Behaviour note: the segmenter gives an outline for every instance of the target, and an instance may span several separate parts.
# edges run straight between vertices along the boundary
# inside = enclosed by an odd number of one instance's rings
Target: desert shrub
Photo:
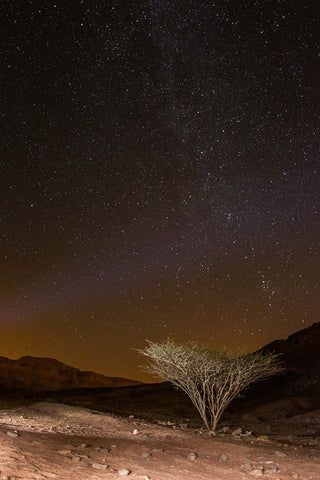
[[[196,344],[178,344],[170,339],[164,342],[158,343],[149,341],[146,347],[139,352],[150,360],[146,370],[151,374],[159,378],[170,381],[173,385],[186,393],[198,411],[206,427],[211,431],[215,431],[222,414],[231,401],[244,389],[252,383],[258,380],[281,372],[282,368],[276,355],[269,353],[252,353],[246,354],[227,351],[212,351],[200,347]]]

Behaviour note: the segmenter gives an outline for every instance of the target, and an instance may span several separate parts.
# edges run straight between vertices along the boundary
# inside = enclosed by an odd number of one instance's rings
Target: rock
[[[88,445],[84,443],[81,444],[77,446],[79,447],[76,448],[80,448],[83,449],[88,447]]]
[[[229,433],[231,432],[231,428],[227,426],[224,427],[219,430],[220,433]]]
[[[241,467],[245,468],[247,470],[252,470],[253,465],[251,461],[247,460],[245,460],[241,465]]]
[[[256,468],[252,470],[251,469],[248,473],[253,476],[260,477],[263,475],[263,467],[261,468]]]
[[[242,434],[241,435],[242,438],[245,438],[252,437],[252,433],[251,431],[247,431]]]
[[[159,448],[155,448],[151,450],[154,451],[152,452],[159,453],[164,452],[164,449]]]
[[[239,428],[235,429],[237,430],[232,431],[232,435],[234,436],[238,436],[242,434],[243,432],[242,428],[241,427]]]
[[[222,462],[222,463],[227,461],[228,459],[229,461],[229,457],[227,455],[223,454],[222,453],[219,457],[219,461]]]
[[[12,430],[14,431],[10,430],[6,432],[7,435],[12,438],[16,438],[21,434],[18,431],[14,430]]]
[[[109,448],[105,447],[100,447],[99,450],[99,452],[104,453],[109,453],[110,449],[109,451]]]
[[[269,441],[270,439],[268,435],[259,435],[256,439],[256,440],[261,441]]]
[[[299,474],[295,473],[294,474],[293,472],[292,477],[294,480],[298,480],[299,478]]]
[[[135,418],[134,415],[132,415],[132,414],[127,417],[131,419]]]
[[[151,457],[151,453],[147,452],[143,452],[141,455],[142,458],[146,458]]]
[[[80,456],[76,455],[73,455],[72,457],[72,461],[75,462],[80,462],[82,460]]]
[[[269,466],[265,467],[265,472],[272,473],[277,473],[279,472],[279,468],[276,466],[274,465]]]
[[[275,456],[279,458],[283,458],[287,457],[287,454],[285,452],[277,451],[275,452]]]
[[[187,459],[188,457],[188,460],[194,461],[198,456],[195,452],[191,452],[190,454],[189,452]]]
[[[61,455],[69,455],[73,452],[71,450],[67,449],[63,450],[58,450],[57,453]]]
[[[120,469],[119,471],[118,469],[118,474],[121,476],[127,476],[131,473],[130,470],[126,469]]]
[[[105,464],[95,462],[91,464],[92,468],[98,469],[101,470],[107,470],[108,466],[109,465]]]
[[[140,432],[136,429],[134,429],[132,433],[134,434],[132,435],[136,435]]]

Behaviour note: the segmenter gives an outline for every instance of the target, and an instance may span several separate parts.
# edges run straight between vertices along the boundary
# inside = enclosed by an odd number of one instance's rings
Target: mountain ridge
[[[65,364],[54,358],[46,357],[23,356],[17,359],[10,359],[6,357],[0,356],[0,388],[3,390],[24,390],[32,392],[48,391],[57,391],[65,389],[119,387],[125,386],[138,385],[142,383],[138,381],[120,377],[110,377],[90,371],[83,371],[77,368]]]
[[[279,355],[279,359],[283,362],[287,372],[299,375],[305,374],[317,367],[320,363],[320,322],[315,322],[310,326],[297,331],[290,335],[285,339],[275,340],[263,347],[260,351],[264,352],[268,351]]]

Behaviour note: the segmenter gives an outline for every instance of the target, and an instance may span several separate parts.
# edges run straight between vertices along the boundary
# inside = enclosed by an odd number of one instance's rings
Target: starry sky
[[[110,375],[145,379],[138,366],[143,361],[133,349],[145,346],[145,338],[158,341],[169,336],[178,341],[194,340],[211,348],[227,347],[251,350],[319,321],[320,251],[319,33],[316,0],[110,0],[16,1],[0,3],[1,60],[0,229],[0,354],[12,358],[29,355],[54,357],[73,366]]]

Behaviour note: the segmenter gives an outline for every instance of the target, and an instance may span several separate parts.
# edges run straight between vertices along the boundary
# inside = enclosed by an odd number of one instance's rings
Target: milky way
[[[146,338],[157,340],[171,336],[179,341],[196,340],[209,346],[253,349],[319,320],[320,247],[319,70],[319,43],[317,2],[280,0],[232,1],[83,1],[43,2],[25,0],[1,5],[1,55],[3,68],[1,106],[2,133],[0,174],[1,268],[1,354],[13,357],[27,354],[55,357],[76,366],[109,374],[142,378],[137,366],[140,360],[133,349],[142,347]]]

